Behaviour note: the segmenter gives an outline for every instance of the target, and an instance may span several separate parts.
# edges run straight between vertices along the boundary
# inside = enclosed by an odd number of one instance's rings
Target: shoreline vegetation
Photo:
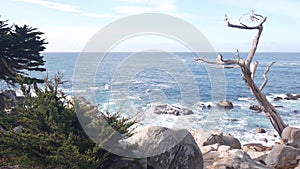
[[[258,33],[254,39],[252,47],[246,60],[241,59],[238,50],[236,54],[237,60],[224,60],[222,55],[218,55],[216,61],[208,61],[198,57],[195,61],[201,61],[210,64],[233,67],[238,66],[242,71],[244,81],[260,105],[256,108],[265,112],[278,134],[272,134],[271,138],[280,136],[280,142],[268,147],[258,143],[247,143],[242,145],[240,141],[230,134],[201,130],[169,129],[164,127],[152,126],[141,128],[135,130],[136,120],[122,117],[120,113],[101,112],[96,105],[92,104],[84,98],[73,98],[73,101],[68,100],[65,94],[57,89],[63,82],[61,76],[57,75],[53,81],[33,78],[27,75],[26,71],[45,71],[43,57],[40,52],[44,52],[46,41],[39,36],[43,33],[34,28],[25,25],[21,27],[16,25],[9,27],[5,21],[0,21],[1,48],[0,73],[0,79],[10,85],[19,84],[24,97],[17,97],[14,91],[3,91],[0,95],[0,168],[95,168],[104,169],[131,168],[135,169],[146,168],[160,169],[171,168],[189,169],[208,168],[296,168],[300,169],[300,129],[287,126],[282,120],[274,107],[266,98],[262,91],[268,81],[267,74],[273,63],[269,65],[264,73],[264,81],[259,88],[254,81],[254,77],[257,64],[251,65],[256,50],[266,17],[252,12],[249,19],[259,24],[255,26],[248,26],[242,23],[236,25],[229,22],[226,15],[225,21],[229,27],[241,29],[258,30]],[[187,108],[183,108],[166,105],[160,105],[153,113],[164,113],[178,115],[189,115],[193,112]],[[112,145],[127,156],[114,154],[104,149],[107,145]],[[217,105],[227,110],[234,106],[231,102],[224,100]],[[37,83],[44,82],[44,89],[39,88]],[[103,118],[112,131],[103,126]],[[266,133],[264,129],[258,128],[256,133]],[[289,95],[290,99],[298,99],[298,96]],[[96,134],[92,138],[86,131]],[[31,95],[33,90],[36,96]]]

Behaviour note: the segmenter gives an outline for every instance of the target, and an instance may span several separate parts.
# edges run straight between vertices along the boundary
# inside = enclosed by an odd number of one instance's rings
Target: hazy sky
[[[272,52],[300,52],[300,1],[296,0],[244,0],[242,1],[234,0],[150,0],[60,0],[0,0],[0,10],[1,20],[9,20],[10,24],[15,23],[19,25],[24,24],[39,28],[39,30],[45,33],[45,37],[49,43],[46,47],[48,52],[55,51],[61,52],[76,51],[81,51],[89,39],[99,30],[103,27],[121,18],[135,14],[144,13],[160,13],[172,15],[182,19],[192,24],[203,33],[214,47],[216,51],[233,51],[238,48],[241,51],[247,51],[251,45],[252,39],[256,32],[227,28],[224,22],[224,14],[226,13],[233,21],[236,20],[243,14],[253,10],[257,13],[262,14],[268,17],[261,39],[259,51]],[[136,47],[158,44],[165,46],[168,50],[172,50],[168,45],[173,40],[147,36],[149,37],[132,39],[127,42]],[[177,48],[174,51],[183,49]]]

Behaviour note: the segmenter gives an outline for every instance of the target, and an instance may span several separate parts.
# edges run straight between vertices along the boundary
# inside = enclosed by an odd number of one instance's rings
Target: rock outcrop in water
[[[257,105],[252,105],[248,107],[250,108],[248,109],[253,110],[259,112],[263,111],[263,108],[261,106]]]
[[[226,109],[232,109],[233,107],[233,105],[231,101],[227,100],[224,100],[216,104],[220,107]]]
[[[158,105],[154,108],[153,112],[157,114],[170,114],[178,116],[181,115],[187,115],[194,114],[194,112],[190,109],[186,108],[182,108],[177,106],[166,104],[161,104],[163,105]]]
[[[274,101],[285,100],[296,100],[300,99],[300,94],[293,94],[287,93],[287,95],[286,93],[284,97],[282,97],[278,96],[273,99]]]

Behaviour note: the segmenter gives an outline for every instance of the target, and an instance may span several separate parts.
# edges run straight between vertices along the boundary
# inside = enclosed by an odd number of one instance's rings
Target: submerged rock
[[[274,98],[273,101],[276,101],[284,99],[283,98],[278,96]]]
[[[260,112],[264,110],[263,109],[261,106],[257,105],[252,105],[248,108],[251,110],[258,111]]]
[[[293,95],[289,93],[287,93],[285,98],[283,99],[290,100],[298,100],[296,99],[300,98],[298,95]]]
[[[266,133],[266,130],[262,128],[256,128],[256,133]]]
[[[233,107],[233,105],[231,101],[227,100],[224,100],[222,101],[218,103],[217,102],[217,106],[218,106],[225,109],[232,109]]]
[[[287,96],[283,97],[278,96],[273,98],[273,101],[286,100],[298,100],[300,98],[300,94],[294,94],[286,93],[285,95]]]

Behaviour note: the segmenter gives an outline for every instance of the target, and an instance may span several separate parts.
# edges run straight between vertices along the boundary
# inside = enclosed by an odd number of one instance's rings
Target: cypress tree
[[[10,27],[8,26],[7,21],[0,21],[0,79],[5,81],[7,84],[14,85],[16,82],[16,77],[20,76],[25,79],[24,83],[25,82],[29,84],[35,82],[42,83],[43,79],[36,78],[28,76],[30,71],[45,71],[46,69],[42,67],[45,62],[41,53],[45,49],[44,45],[47,44],[41,37],[44,33],[41,32],[34,28],[27,25],[22,26],[14,25]]]

